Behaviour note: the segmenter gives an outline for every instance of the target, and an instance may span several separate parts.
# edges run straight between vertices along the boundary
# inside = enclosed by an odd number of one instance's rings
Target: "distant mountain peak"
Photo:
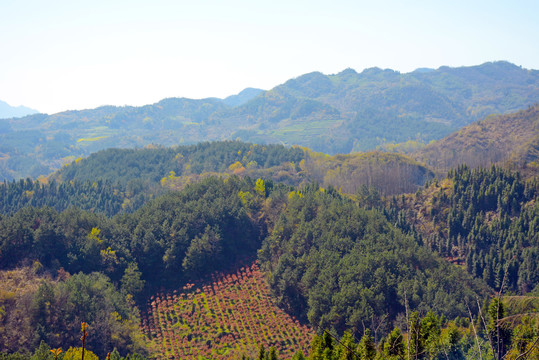
[[[413,73],[428,73],[436,71],[435,69],[431,68],[424,67],[422,68],[418,68],[413,71]]]
[[[235,107],[240,106],[244,104],[261,94],[264,90],[256,88],[249,87],[242,90],[239,94],[229,96],[222,100],[227,106]]]
[[[0,118],[5,118],[22,117],[28,115],[39,113],[39,111],[23,106],[14,107],[5,102],[0,100]]]
[[[337,74],[339,76],[345,76],[356,75],[358,74],[358,72],[351,68],[347,68]]]

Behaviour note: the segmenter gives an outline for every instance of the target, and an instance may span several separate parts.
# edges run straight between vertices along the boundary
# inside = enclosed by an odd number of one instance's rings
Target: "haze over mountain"
[[[224,100],[213,98],[194,100],[183,98],[169,98],[152,105],[137,107],[123,107],[105,106],[90,110],[68,111],[52,115],[36,114],[19,119],[1,120],[0,126],[0,179],[43,175],[76,158],[108,147],[141,147],[149,144],[174,145],[195,143],[199,141],[237,139],[258,143],[282,143],[286,145],[296,144],[331,154],[374,149],[379,145],[405,142],[409,140],[424,142],[439,139],[455,130],[491,114],[513,112],[535,103],[539,97],[539,71],[523,69],[507,62],[492,62],[477,66],[454,68],[444,67],[430,71],[415,71],[407,74],[376,68],[367,69],[359,73],[349,68],[335,75],[326,75],[316,72],[303,75],[268,91],[249,89]]]
[[[39,111],[24,106],[20,106],[16,107],[11,106],[7,103],[1,100],[0,101],[0,119],[4,118],[21,117],[28,115],[35,114]]]
[[[257,96],[261,93],[265,91],[261,89],[251,88],[246,88],[236,95],[232,95],[225,98],[223,101],[226,105],[234,107],[242,105]]]

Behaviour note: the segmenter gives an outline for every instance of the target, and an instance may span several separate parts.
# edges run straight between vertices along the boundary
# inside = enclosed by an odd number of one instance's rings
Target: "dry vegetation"
[[[431,144],[417,153],[417,158],[443,173],[462,164],[466,164],[471,167],[488,167],[493,164],[505,165],[515,169],[524,170],[535,165],[539,154],[538,147],[539,135],[539,104],[518,112],[506,115],[490,116],[485,119],[469,125],[441,140]]]

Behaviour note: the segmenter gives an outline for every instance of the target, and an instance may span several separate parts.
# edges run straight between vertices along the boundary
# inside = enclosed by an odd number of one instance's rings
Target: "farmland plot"
[[[256,263],[231,274],[219,273],[211,275],[211,281],[197,284],[189,283],[180,290],[156,295],[150,299],[147,311],[142,314],[142,329],[151,342],[155,352],[160,358],[179,359],[207,359],[214,358],[225,359],[240,358],[244,354],[253,357],[257,354],[258,347],[263,344],[267,349],[271,346],[275,346],[279,354],[285,358],[289,358],[300,349],[306,354],[311,340],[314,335],[314,331],[300,323],[275,306],[269,294],[269,289],[257,264]]]

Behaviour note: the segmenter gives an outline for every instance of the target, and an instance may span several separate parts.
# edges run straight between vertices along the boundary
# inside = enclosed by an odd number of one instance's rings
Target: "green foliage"
[[[126,295],[136,296],[144,289],[145,281],[141,279],[141,274],[136,263],[133,262],[128,264],[128,265],[121,280],[121,292]]]
[[[95,181],[97,173],[100,179],[127,187],[138,179],[145,179],[146,182],[139,183],[138,186],[147,187],[153,184],[159,184],[162,178],[173,172],[175,177],[197,175],[204,173],[225,173],[231,164],[238,162],[245,164],[255,161],[262,168],[271,168],[287,162],[299,163],[305,156],[303,150],[296,148],[287,148],[281,145],[258,145],[236,141],[225,141],[223,142],[204,142],[194,145],[163,148],[127,149],[109,149],[92,155],[61,169],[55,176],[65,182],[73,180],[84,181]],[[256,171],[255,167],[250,171]]]
[[[184,271],[195,274],[203,272],[205,268],[213,261],[220,263],[224,261],[222,257],[223,249],[221,245],[220,229],[212,229],[208,224],[201,237],[196,236],[191,242],[185,254],[185,256],[182,262],[182,267]]]
[[[353,335],[349,331],[345,331],[343,336],[340,340],[336,348],[334,358],[337,360],[355,360],[357,355],[356,351],[357,345],[354,340]]]
[[[350,328],[356,335],[364,330],[364,324],[395,320],[398,315],[404,313],[405,293],[412,308],[437,310],[449,317],[464,316],[467,312],[464,300],[472,301],[485,288],[474,282],[461,270],[449,264],[418,244],[411,236],[406,236],[389,224],[381,213],[360,208],[353,202],[335,193],[320,191],[315,185],[302,190],[303,197],[297,196],[290,197],[286,208],[274,226],[271,235],[265,239],[259,254],[262,265],[270,273],[269,282],[280,306],[299,317],[308,320],[313,327],[331,328],[341,333]]]
[[[38,332],[38,336],[54,347],[61,347],[72,346],[79,343],[80,324],[84,321],[88,322],[89,330],[85,346],[103,357],[111,349],[115,347],[124,353],[138,351],[144,351],[144,346],[138,325],[139,321],[137,313],[126,300],[124,296],[118,292],[104,275],[97,273],[87,275],[81,274],[74,275],[65,282],[53,284],[44,283],[34,297],[34,323]]]
[[[496,298],[493,298],[490,303],[488,309],[488,321],[487,330],[493,354],[495,359],[502,359],[506,354],[510,346],[511,340],[511,331],[499,321],[505,317],[505,307],[502,301],[500,301]]]
[[[443,256],[465,265],[467,271],[475,277],[481,278],[494,289],[499,290],[504,282],[504,291],[508,290],[524,294],[532,290],[539,282],[539,235],[539,208],[537,200],[539,186],[536,179],[524,181],[519,174],[496,167],[472,170],[466,166],[462,166],[450,172],[448,178],[439,184],[433,184],[424,190],[425,195],[418,194],[404,203],[391,202],[386,214],[403,230],[420,235],[427,247]]]
[[[384,348],[383,346],[384,354],[390,359],[395,359],[404,358],[404,354],[405,350],[403,340],[403,335],[399,328],[394,328],[394,330],[389,333],[384,343]]]
[[[54,356],[49,346],[43,341],[42,340],[39,346],[34,352],[30,360],[54,360]]]
[[[362,359],[367,360],[373,360],[376,356],[377,351],[376,350],[376,345],[372,336],[369,328],[365,332],[358,345],[358,352]]]
[[[70,207],[75,206],[81,209],[103,213],[109,216],[122,212],[134,210],[150,198],[150,192],[142,193],[143,188],[135,188],[131,186],[125,186],[112,181],[103,181],[94,177],[86,181],[74,180],[61,183],[54,181],[43,183],[29,179],[0,184],[0,213],[11,214],[26,206],[43,207],[47,206],[62,211]]]
[[[256,184],[253,180],[231,177],[227,179],[209,178],[197,184],[188,186],[184,191],[167,194],[155,199],[133,214],[126,214],[113,220],[91,213],[72,208],[59,213],[49,208],[38,208],[27,207],[12,215],[0,218],[0,268],[10,268],[29,260],[38,260],[45,268],[55,272],[63,268],[71,273],[101,271],[107,274],[115,281],[122,281],[123,291],[132,295],[141,290],[141,283],[136,278],[137,274],[136,265],[140,272],[140,280],[152,280],[154,285],[168,281],[182,279],[184,272],[190,276],[197,276],[225,267],[238,259],[255,252],[265,234],[264,229],[252,211],[258,211],[261,204],[254,208],[245,206],[236,194],[240,192],[254,196]],[[271,186],[265,185],[265,191],[270,191]]]
[[[302,351],[300,350],[294,354],[292,358],[292,360],[306,360],[306,359]]]

